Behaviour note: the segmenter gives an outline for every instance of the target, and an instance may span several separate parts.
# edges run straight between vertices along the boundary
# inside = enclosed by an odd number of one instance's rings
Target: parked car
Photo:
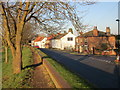
[[[39,46],[35,46],[33,47],[39,48]]]

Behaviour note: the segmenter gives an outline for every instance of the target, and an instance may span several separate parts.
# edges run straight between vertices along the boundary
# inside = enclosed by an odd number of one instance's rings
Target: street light
[[[117,57],[115,61],[118,62],[120,62],[120,56],[119,49],[120,51],[119,44],[120,46],[119,41],[119,37],[120,33],[119,28],[119,22],[120,20],[119,19],[115,20],[118,22],[118,36],[117,40],[118,38],[117,43],[117,49],[118,47]]]
[[[115,20],[118,22],[118,35],[120,35],[119,26],[119,22],[120,20],[119,19]]]
[[[118,39],[117,37],[118,41],[117,40],[118,43],[117,48],[118,46],[117,59],[114,61],[118,62],[116,64],[116,71],[115,69],[118,81],[118,89],[120,86],[120,81],[119,77],[120,65],[119,66],[120,58],[120,51],[119,53],[120,49],[119,44],[120,46],[119,39],[120,33],[119,29],[120,31],[119,26],[119,22],[120,20],[119,19],[115,20],[118,22]]]

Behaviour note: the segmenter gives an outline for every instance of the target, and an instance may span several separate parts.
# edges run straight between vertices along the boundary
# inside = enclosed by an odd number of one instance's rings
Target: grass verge
[[[30,68],[27,68],[23,70],[22,71],[20,74],[13,74],[12,71],[12,57],[10,49],[8,51],[8,63],[6,63],[4,62],[5,58],[4,54],[6,53],[2,52],[2,88],[30,88],[29,81],[31,76],[31,72],[34,70]],[[32,57],[32,53],[30,49],[26,47],[24,47],[22,53],[23,57],[22,55],[23,63],[23,67],[28,66],[26,65],[31,65],[33,62]]]
[[[94,86],[86,81],[86,80],[80,77],[66,69],[63,65],[60,64],[56,61],[51,58],[46,54],[41,51],[40,50],[40,54],[42,57],[46,57],[44,58],[49,61],[50,64],[54,67],[57,72],[59,72],[60,75],[70,84],[72,88],[76,89],[81,88],[86,88],[90,90],[92,90],[96,87]]]

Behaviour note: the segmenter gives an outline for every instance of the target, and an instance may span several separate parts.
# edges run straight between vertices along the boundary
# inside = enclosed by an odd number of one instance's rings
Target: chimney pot
[[[106,27],[106,32],[107,36],[110,36],[110,27]]]
[[[97,26],[94,26],[93,32],[93,36],[98,36],[98,33]]]
[[[68,32],[71,32],[73,35],[73,32],[72,27],[71,29],[70,27]]]
[[[83,34],[82,30],[81,32],[79,32],[80,35],[84,35]]]
[[[94,29],[97,30],[97,26],[94,26]]]

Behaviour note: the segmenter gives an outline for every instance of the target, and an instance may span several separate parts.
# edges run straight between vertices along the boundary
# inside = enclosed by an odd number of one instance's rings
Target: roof
[[[50,40],[55,37],[51,35],[52,36],[47,37],[47,40]]]
[[[90,37],[91,36],[95,36],[93,34],[93,30],[88,32],[87,32],[82,35],[83,36]],[[106,33],[107,32],[98,31],[98,36],[107,36]]]
[[[59,39],[66,35],[68,33],[64,33],[62,34],[61,33],[57,34],[54,38],[55,39]]]
[[[41,36],[37,37],[34,41],[35,42],[41,41],[45,38],[43,37],[39,37]]]

